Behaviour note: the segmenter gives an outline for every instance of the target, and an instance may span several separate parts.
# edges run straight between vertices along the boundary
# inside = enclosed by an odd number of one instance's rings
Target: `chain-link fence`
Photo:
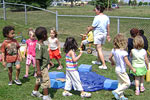
[[[82,34],[86,32],[86,27],[92,24],[92,23],[94,16],[78,15],[59,15],[59,11],[57,14],[57,11],[55,12],[48,10],[43,9],[41,8],[35,7],[28,5],[20,4],[6,3],[5,1],[5,6],[1,4],[0,5],[0,18],[1,18],[11,21],[16,24],[23,25],[23,26],[26,25],[34,27],[43,26],[48,28],[52,27],[56,27],[56,28],[60,34],[59,36],[61,37],[60,40],[63,41],[64,41],[67,36],[72,36],[76,38],[76,39],[80,41],[81,39],[80,35],[82,32]],[[149,41],[150,27],[149,29],[150,18],[132,17],[126,17],[114,16],[110,16],[109,15],[111,24],[110,25],[110,33],[112,38],[118,33],[122,33],[126,35],[128,37],[130,37],[130,29],[133,28],[143,29],[145,32],[145,34]],[[13,5],[15,7],[19,7],[23,9],[22,11],[11,10],[9,5]],[[28,10],[27,7],[31,7],[38,10],[30,11]],[[113,46],[108,46],[108,47],[112,47]],[[112,45],[112,43],[110,44]],[[108,45],[110,45],[109,43]],[[150,43],[149,44],[150,46]]]

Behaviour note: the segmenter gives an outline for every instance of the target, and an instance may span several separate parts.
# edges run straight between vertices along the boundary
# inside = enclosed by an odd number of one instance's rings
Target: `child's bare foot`
[[[64,66],[58,66],[57,70],[61,70],[63,67]]]

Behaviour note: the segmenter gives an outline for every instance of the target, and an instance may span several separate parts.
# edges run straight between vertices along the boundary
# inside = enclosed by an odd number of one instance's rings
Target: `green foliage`
[[[143,2],[140,1],[138,5],[141,6],[143,5]]]
[[[90,1],[87,3],[91,5],[96,5],[96,1],[94,0]]]
[[[46,9],[47,9],[47,8],[50,4],[52,1],[53,0],[5,0],[5,2],[8,2],[20,4],[25,4],[34,6],[39,7]],[[16,9],[19,10],[21,9]],[[28,9],[30,9],[29,7]],[[13,7],[13,6],[12,5],[12,7]],[[20,7],[19,6],[19,8],[20,8]]]
[[[148,2],[144,2],[143,5],[148,5]]]

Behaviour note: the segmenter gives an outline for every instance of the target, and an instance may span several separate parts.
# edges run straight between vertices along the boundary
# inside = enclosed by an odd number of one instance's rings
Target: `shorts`
[[[16,62],[7,63],[6,65],[8,68],[13,66],[14,65],[15,66],[19,64],[20,66],[20,61],[16,61]]]
[[[94,36],[94,44],[105,44],[106,39],[106,35],[99,34],[101,35]]]
[[[50,59],[56,58],[54,59],[60,59],[61,57],[60,53],[58,49],[54,50],[49,50],[49,53]]]
[[[48,72],[48,68],[43,68],[45,69],[41,70],[42,77],[36,77],[36,84],[41,85],[42,90],[43,89],[48,88],[50,88],[50,81]]]
[[[89,43],[89,41],[88,40],[84,40],[81,42],[85,45]]]
[[[36,62],[35,57],[29,54],[27,54],[26,64],[29,65],[30,65],[32,61],[33,67],[35,67]]]

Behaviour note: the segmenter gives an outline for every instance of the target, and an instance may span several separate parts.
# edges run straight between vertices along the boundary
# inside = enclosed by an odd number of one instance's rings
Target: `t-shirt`
[[[42,44],[36,43],[36,60],[40,60],[40,64],[41,70],[48,66],[48,65],[50,61],[49,54],[47,49],[48,49],[46,45]]]
[[[4,40],[4,42],[2,44],[1,48],[1,52],[5,54],[5,61],[8,63],[14,62],[18,60],[19,60],[18,54],[18,50],[20,47],[18,42],[16,41],[18,40],[13,39],[11,40]]]
[[[33,56],[35,56],[35,49],[37,41],[38,40],[33,40],[29,39],[26,41],[27,47],[27,54],[29,54]]]
[[[144,49],[139,49],[141,50],[136,49],[132,49],[131,51],[132,55],[132,66],[135,67],[139,68],[140,67],[145,67],[145,60],[146,50]]]
[[[89,42],[93,42],[93,32],[91,30],[87,35],[88,38],[87,39]]]
[[[96,36],[100,34],[107,35],[107,27],[109,23],[110,25],[110,21],[108,16],[104,15],[97,15],[96,17],[95,15],[92,25],[94,28],[94,36]]]
[[[112,49],[112,51],[111,51],[114,56],[116,62],[116,66],[115,71],[117,72],[121,72],[122,73],[126,72],[126,64],[124,60],[124,57],[127,56],[128,56],[128,55],[127,51],[119,49]]]
[[[48,40],[50,47],[51,50],[55,50],[58,49],[57,42],[55,42],[59,39],[55,38],[53,40],[50,36],[48,39]]]

